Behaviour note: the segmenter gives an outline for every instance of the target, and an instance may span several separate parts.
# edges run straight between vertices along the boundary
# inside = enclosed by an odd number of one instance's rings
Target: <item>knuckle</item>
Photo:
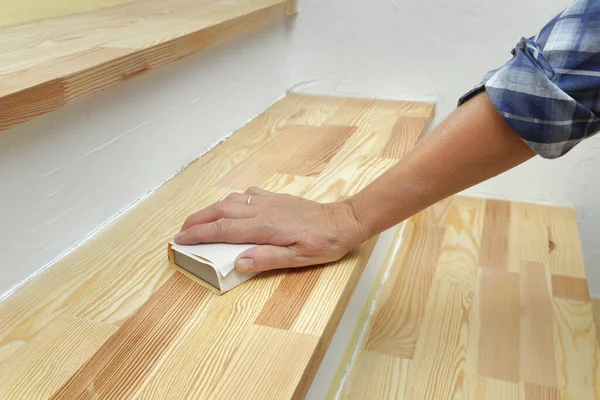
[[[270,269],[271,268],[275,267],[276,258],[274,253],[272,250],[268,250],[264,252],[264,262],[266,267]]]
[[[324,245],[323,240],[319,237],[312,235],[307,235],[303,240],[304,248],[308,256],[314,256],[320,254],[324,249]]]
[[[240,195],[237,193],[229,193],[225,198],[224,200],[227,201],[233,201]]]
[[[215,227],[218,232],[223,232],[227,231],[231,229],[232,223],[232,219],[222,218],[215,222]]]
[[[220,200],[221,201],[217,201],[213,206],[216,212],[222,213],[224,212],[226,208],[226,204],[224,201]]]

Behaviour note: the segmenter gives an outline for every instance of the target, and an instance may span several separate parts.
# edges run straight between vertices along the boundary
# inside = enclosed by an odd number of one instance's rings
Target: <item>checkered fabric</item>
[[[513,58],[500,68],[489,72],[482,83],[459,99],[459,105],[477,93],[485,89],[494,105],[508,124],[531,149],[544,158],[556,158],[565,154],[581,141],[600,132],[600,0],[576,0],[573,4],[553,19],[534,37],[520,40],[512,51]]]

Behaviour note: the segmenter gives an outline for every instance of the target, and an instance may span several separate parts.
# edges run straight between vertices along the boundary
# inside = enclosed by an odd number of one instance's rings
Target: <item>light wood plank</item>
[[[531,204],[515,203],[501,204],[504,211],[485,214],[485,200],[456,197],[448,203],[438,205],[437,210],[427,210],[412,218],[407,224],[406,234],[410,236],[414,226],[434,226],[443,220],[445,228],[437,263],[436,274],[426,302],[425,314],[414,353],[406,372],[404,398],[409,399],[557,399],[585,399],[600,398],[600,352],[585,278],[575,276],[583,265],[580,253],[573,258],[574,265],[568,266],[568,256],[582,250],[568,235],[572,235],[576,222],[574,213],[569,209]],[[376,335],[374,317],[367,327],[357,326],[357,331],[365,331],[365,344],[358,348],[352,366],[340,365],[340,370],[349,368],[342,388],[332,387],[329,394],[340,392],[348,398],[365,398],[389,386],[387,377],[394,368],[390,363],[376,361],[379,356],[388,357],[384,349],[365,349],[372,335]],[[380,290],[383,297],[390,287],[398,291],[397,296],[410,290],[404,284],[419,286],[417,278],[397,279],[401,270],[392,270]],[[491,223],[502,226],[501,246],[490,238],[496,235],[489,227]],[[396,318],[381,318],[382,327],[394,326]],[[482,251],[482,235],[488,235],[488,250]],[[371,385],[369,379],[386,381],[378,387]],[[479,267],[481,259],[493,260]],[[418,317],[413,316],[409,322],[417,323]],[[567,276],[556,273],[568,271]]]
[[[466,396],[467,390],[464,376],[466,372],[467,352],[469,340],[468,333],[470,313],[476,286],[477,266],[480,247],[485,202],[480,199],[463,198],[455,197],[447,221],[438,261],[436,274],[431,288],[419,339],[413,358],[413,363],[409,369],[406,398],[449,398]]]
[[[467,380],[469,388],[469,391],[465,399],[472,400],[522,400],[519,384],[502,380],[495,379],[483,376],[469,376]]]
[[[584,301],[589,301],[590,299],[587,280],[580,278],[573,278],[568,276],[552,275],[552,292],[554,296],[569,299]]]
[[[542,205],[525,203],[511,202],[510,210],[511,220],[511,227],[510,236],[516,241],[509,243],[517,248],[513,252],[514,258],[510,259],[513,265],[518,264],[522,261],[531,261],[549,265],[549,255],[552,245],[549,241],[548,236],[549,232],[548,228],[547,213]]]
[[[312,177],[297,176],[282,174],[274,174],[262,187],[263,189],[279,193],[282,193],[294,195],[302,197],[306,191],[314,182],[316,178]]]
[[[416,347],[413,362],[409,369],[406,399],[417,399],[460,398],[466,396],[468,389],[464,379],[468,344],[468,334],[469,312],[473,297],[471,285],[463,282],[447,280],[440,277],[435,279],[430,292],[430,296],[419,340]]]
[[[380,295],[375,313],[371,322],[371,327],[365,347],[369,351],[411,359],[418,341],[430,289],[432,283],[444,229],[440,227],[412,225],[409,221],[406,225],[403,239],[408,247],[406,256],[398,265],[394,265],[390,275]]]
[[[398,159],[401,158],[408,153],[412,146],[408,146],[404,138],[412,132],[422,132],[427,122],[425,119],[417,117],[399,117],[392,130],[392,133],[381,153],[381,157],[386,158]]]
[[[594,399],[600,392],[600,356],[596,339],[596,335],[590,302],[564,299],[555,297],[553,301],[554,307],[556,360],[559,389],[562,399],[573,400],[581,400]]]
[[[522,383],[521,386],[521,398],[524,400],[561,400],[561,396],[559,390],[554,387],[546,387],[530,383]]]
[[[212,296],[207,307],[198,307],[172,342],[162,358],[157,362],[145,381],[140,385],[134,397],[138,399],[187,398],[209,398],[234,353],[238,348],[249,327],[275,292],[284,277],[284,271],[277,271],[263,274],[220,297]]]
[[[478,285],[479,295],[479,317],[481,325],[479,336],[478,372],[483,376],[518,383],[519,377],[519,276],[515,273],[487,268],[482,268]]]
[[[320,277],[323,269],[319,267],[313,267],[301,269],[292,269],[288,271],[282,281],[273,295],[262,309],[254,324],[281,329],[290,329],[299,315],[308,298],[314,289]]]
[[[291,0],[240,0],[227,2],[213,1],[189,2],[174,0],[158,2],[145,0],[41,21],[21,26],[0,29],[0,40],[3,44],[3,53],[0,57],[0,131],[84,98],[99,91],[202,50],[211,46],[295,13],[295,2]]]
[[[354,364],[349,379],[349,384],[345,386],[339,398],[345,400],[359,399],[386,400],[400,400],[405,399],[404,393],[407,381],[407,373],[410,361],[398,357],[367,351],[363,351],[359,355]]]
[[[483,229],[482,243],[480,255],[480,266],[489,268],[502,269],[508,269],[507,261],[508,245],[508,238],[510,215],[510,203],[506,201],[496,200],[487,200],[486,205]]]
[[[543,264],[531,262],[522,262],[519,282],[520,310],[519,330],[520,334],[519,340],[520,368],[520,379],[525,382],[553,388],[557,387],[556,367],[554,341],[554,330],[552,298],[550,294],[547,269]]]
[[[378,177],[385,173],[397,163],[397,159],[384,159],[376,157],[370,157],[366,156],[361,158],[361,161],[354,173],[350,179],[350,183],[346,185],[341,194],[341,198],[346,198],[356,194],[366,187],[369,184]]]
[[[48,398],[64,384],[117,330],[116,326],[97,323],[83,319],[70,316],[59,315],[52,321],[17,352],[7,359],[0,363],[0,374],[2,381],[0,388],[0,399],[23,399]]]
[[[353,369],[350,364],[356,351],[361,351],[364,344],[363,336],[363,326],[370,318],[371,309],[374,303],[379,297],[379,286],[387,281],[386,276],[394,271],[392,265],[402,264],[400,260],[405,259],[408,248],[406,241],[403,240],[407,222],[403,222],[395,230],[392,240],[388,249],[384,260],[375,279],[364,305],[353,334],[347,346],[342,360],[339,366],[326,397],[326,400],[335,399],[342,383],[352,384],[352,379],[345,379],[347,374],[353,373]],[[374,373],[380,373],[376,369]]]
[[[545,211],[548,222],[549,258],[549,263],[552,274],[568,276],[576,278],[586,278],[583,256],[579,234],[577,226],[577,218],[573,209],[560,207],[554,208],[546,208]]]
[[[455,196],[452,200],[452,204],[446,219],[445,231],[438,260],[437,274],[446,279],[472,284],[476,282],[481,241],[485,204],[485,200],[481,199]]]
[[[413,224],[418,225],[431,225],[443,227],[445,226],[447,217],[452,205],[452,196],[437,203],[414,215],[410,219]]]
[[[301,398],[295,395],[296,389],[300,384],[304,370],[303,366],[308,363],[318,344],[319,338],[314,336],[291,332],[252,324],[224,373],[217,383],[211,398],[218,399],[268,399]],[[256,368],[257,365],[268,365],[268,368]],[[266,348],[265,343],[270,343]]]
[[[178,272],[145,304],[143,308],[124,324],[122,328],[93,355],[85,365],[74,374],[68,382],[54,394],[53,399],[70,399],[87,394],[102,398],[117,397],[130,397],[142,383],[153,366],[164,353],[179,331],[196,308],[206,306],[210,301],[211,293],[202,286],[195,283]]]
[[[340,319],[351,294],[361,275],[362,271],[369,259],[378,237],[374,237],[356,249],[352,251],[337,263],[332,263],[322,266],[319,279],[302,308],[294,323],[291,327],[292,331],[318,336],[333,334],[334,327],[338,324],[319,316],[328,315]]]

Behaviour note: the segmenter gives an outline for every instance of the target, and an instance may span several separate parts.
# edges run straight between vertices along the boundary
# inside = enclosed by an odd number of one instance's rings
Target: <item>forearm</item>
[[[525,143],[520,140],[505,122],[494,107],[486,93],[482,92],[456,110],[428,135],[419,142],[412,151],[395,166],[359,193],[345,202],[350,205],[365,233],[365,237],[370,237],[400,222],[423,209],[447,197],[508,170],[531,158],[534,154]]]

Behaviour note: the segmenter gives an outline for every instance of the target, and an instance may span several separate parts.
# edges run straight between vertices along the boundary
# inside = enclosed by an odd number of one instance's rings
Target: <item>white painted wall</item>
[[[81,240],[97,228],[204,152],[210,146],[262,111],[286,92],[289,69],[287,63],[289,31],[284,21],[114,87],[74,105],[61,109],[0,134],[0,297]]]
[[[569,4],[571,0],[506,0],[498,3],[475,0],[446,1],[442,0],[299,0],[299,13],[292,38],[290,85],[295,91],[319,94],[335,94],[361,97],[402,98],[414,99],[435,97],[437,104],[435,123],[453,110],[459,97],[480,81],[486,71],[498,67],[510,58],[510,51],[520,37],[534,35],[546,22]],[[594,173],[600,169],[600,136],[589,140],[561,159],[553,161],[535,159],[512,171],[471,189],[467,193],[528,201],[537,201],[574,206],[578,215],[591,292],[600,296],[600,187]]]

